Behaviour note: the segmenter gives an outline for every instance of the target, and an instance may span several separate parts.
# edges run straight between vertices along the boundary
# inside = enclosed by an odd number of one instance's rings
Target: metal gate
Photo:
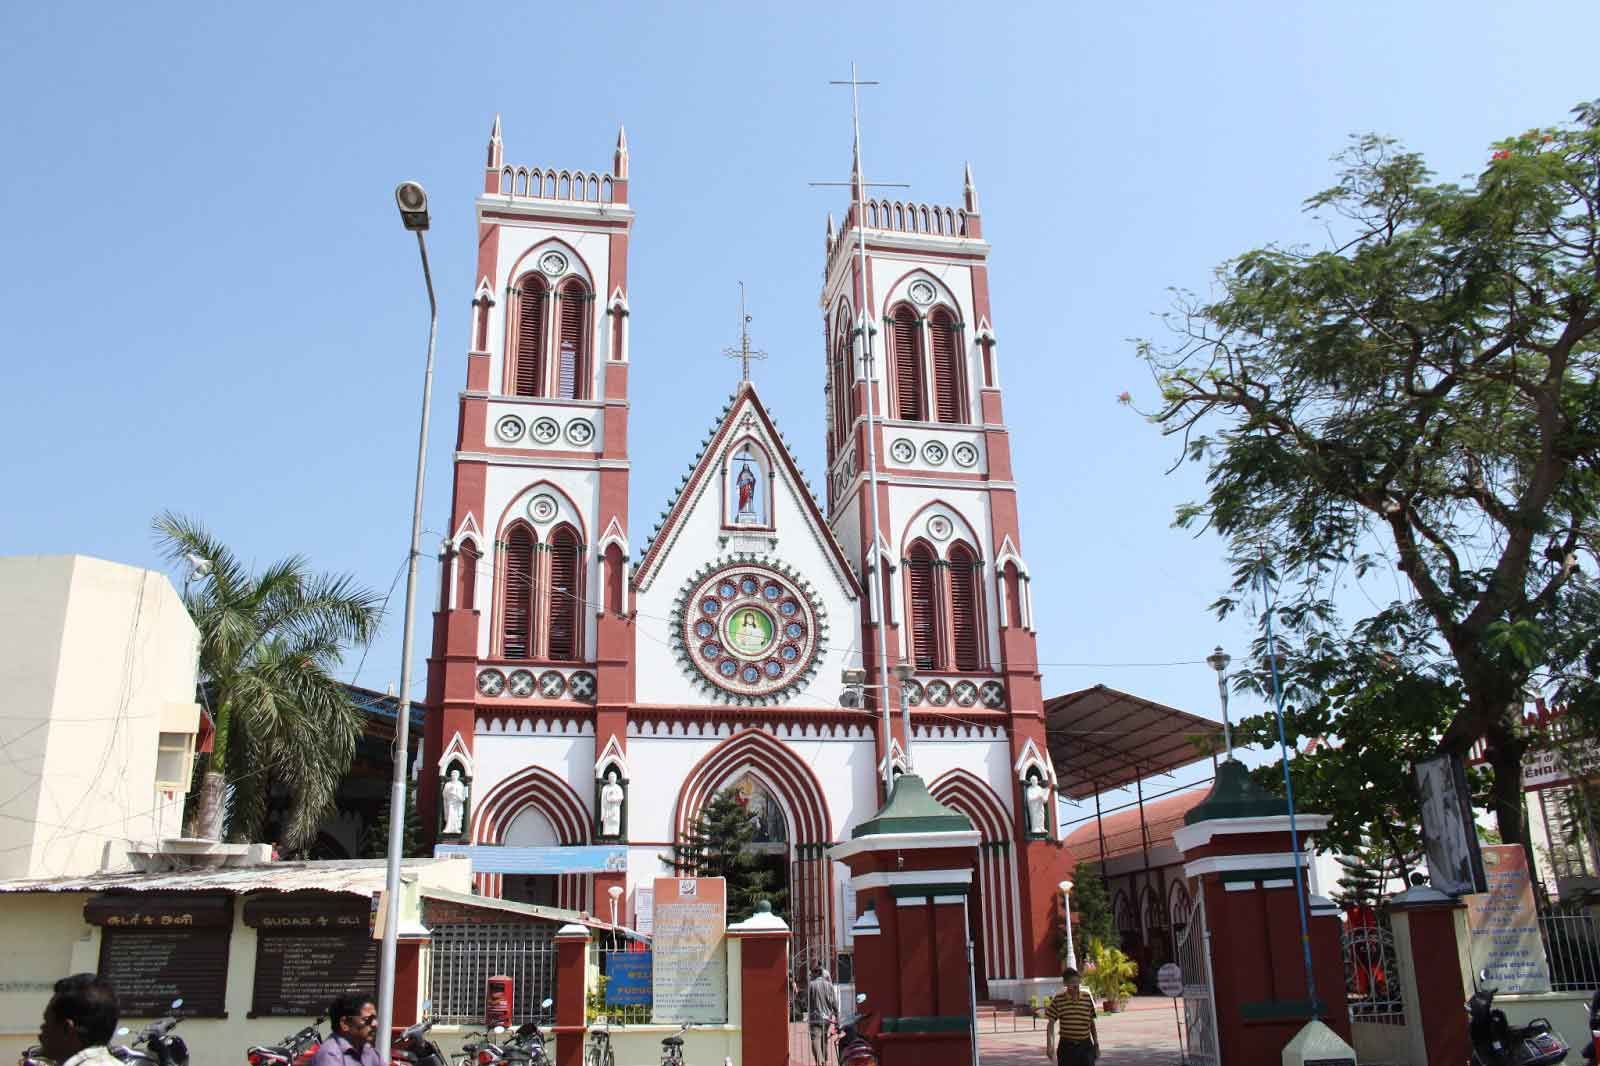
[[[433,1016],[440,1024],[476,1026],[484,1025],[486,983],[489,976],[502,975],[513,978],[515,991],[513,1024],[538,1019],[541,1000],[555,996],[556,954],[553,939],[554,926],[548,923],[464,923],[436,925],[432,930],[429,985]]]
[[[1177,960],[1182,972],[1184,1008],[1184,1025],[1187,1054],[1185,1061],[1196,1066],[1219,1066],[1220,1061],[1214,999],[1209,933],[1204,906],[1204,893],[1195,898],[1177,945]]]

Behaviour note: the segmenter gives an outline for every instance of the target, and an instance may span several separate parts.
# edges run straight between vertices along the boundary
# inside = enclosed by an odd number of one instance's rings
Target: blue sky
[[[1600,6],[1590,3],[1117,4],[629,5],[7,5],[0,17],[0,199],[9,214],[0,243],[0,474],[13,502],[0,512],[0,554],[79,552],[153,566],[149,518],[164,507],[191,513],[258,564],[295,551],[387,591],[405,556],[426,312],[413,240],[399,228],[390,193],[401,178],[423,181],[433,198],[432,259],[443,308],[426,512],[431,546],[448,510],[449,466],[473,278],[472,208],[492,114],[502,112],[508,162],[605,169],[619,122],[626,123],[632,155],[633,515],[644,533],[738,375],[719,351],[735,339],[738,280],[747,282],[756,342],[773,355],[754,375],[816,484],[822,480],[823,355],[817,313],[824,216],[845,198],[806,182],[844,176],[849,164],[848,93],[826,85],[856,62],[883,86],[865,91],[865,158],[869,180],[909,182],[917,199],[957,203],[963,161],[972,161],[991,243],[993,301],[1048,694],[1104,683],[1210,715],[1216,709],[1213,676],[1199,660],[1214,643],[1244,648],[1244,623],[1218,624],[1205,608],[1227,581],[1218,542],[1170,529],[1173,505],[1199,491],[1198,470],[1166,474],[1175,446],[1115,399],[1153,393],[1128,338],[1157,335],[1169,285],[1204,289],[1215,264],[1259,242],[1319,240],[1299,202],[1331,181],[1330,158],[1354,131],[1388,132],[1424,152],[1442,176],[1475,173],[1495,137],[1563,119],[1571,104],[1600,94],[1580,46],[1600,31]],[[392,620],[358,677],[379,690],[399,677],[398,585]],[[436,587],[431,562],[420,584],[425,605]]]

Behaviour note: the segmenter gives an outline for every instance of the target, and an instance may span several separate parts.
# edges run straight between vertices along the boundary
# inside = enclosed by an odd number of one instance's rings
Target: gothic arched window
[[[941,667],[940,643],[942,602],[938,586],[938,567],[934,553],[926,543],[919,541],[912,546],[905,560],[909,597],[907,605],[911,659],[916,669],[933,670]]]
[[[1014,562],[1007,562],[1002,575],[1006,601],[1006,624],[1012,627],[1020,627],[1022,623],[1022,610],[1021,603],[1022,589],[1018,568]]]
[[[623,614],[625,561],[622,549],[613,543],[606,551],[605,556],[606,579],[605,610],[618,618]]]
[[[512,327],[508,332],[511,338],[507,346],[510,359],[508,393],[518,396],[535,397],[544,395],[545,355],[545,312],[547,287],[540,274],[530,273],[522,278],[513,292],[509,315]]]
[[[964,370],[958,326],[953,315],[944,307],[934,311],[929,320],[932,355],[932,374],[935,419],[942,423],[964,423],[968,421]]]
[[[915,312],[908,306],[902,305],[895,310],[890,320],[890,340],[894,395],[893,410],[896,418],[911,421],[925,421],[924,385],[921,325]]]
[[[564,525],[556,530],[549,538],[550,569],[548,582],[549,600],[545,616],[548,620],[548,657],[553,660],[570,661],[579,659],[581,639],[581,618],[582,591],[581,582],[582,548],[577,533],[569,526]]]
[[[851,379],[852,358],[850,321],[842,308],[838,316],[834,346],[832,385],[835,454],[845,447],[850,426],[854,419],[853,400],[853,383]]]
[[[587,330],[589,302],[587,287],[580,280],[572,279],[563,284],[557,296],[559,335],[557,349],[555,397],[565,399],[588,399],[589,369]]]
[[[530,659],[535,656],[534,635],[534,618],[536,559],[536,539],[527,525],[518,524],[511,529],[505,540],[505,561],[502,573],[502,612],[501,627],[502,653],[506,659]]]
[[[951,548],[949,556],[951,633],[954,669],[961,671],[974,671],[982,669],[982,631],[979,592],[979,565],[975,555],[967,545],[958,543]]]

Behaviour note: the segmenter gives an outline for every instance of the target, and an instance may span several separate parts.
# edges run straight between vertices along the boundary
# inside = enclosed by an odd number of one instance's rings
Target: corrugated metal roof
[[[265,890],[286,892],[310,889],[371,896],[382,890],[386,879],[386,862],[377,860],[286,861],[251,866],[198,869],[153,873],[126,872],[97,874],[77,877],[43,878],[0,881],[0,893],[53,892],[98,892],[116,889],[139,891],[221,891],[240,893]],[[402,860],[402,869],[426,867],[441,860],[425,859]]]
[[[650,937],[633,929],[603,921],[584,912],[456,892],[424,885],[421,890],[423,897],[465,906],[536,918],[564,924],[578,924],[593,929],[610,932],[629,938],[648,942]]]

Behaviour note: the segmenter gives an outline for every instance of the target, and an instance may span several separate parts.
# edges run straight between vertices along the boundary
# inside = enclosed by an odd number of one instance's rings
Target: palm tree
[[[197,803],[195,835],[215,839],[239,841],[259,840],[265,832],[268,796],[274,784],[285,786],[290,804],[278,842],[291,849],[307,844],[333,803],[339,782],[350,766],[363,725],[360,713],[334,674],[345,649],[366,644],[375,636],[382,614],[380,598],[347,575],[316,574],[302,555],[282,559],[253,576],[230,550],[193,519],[165,511],[153,523],[160,548],[171,561],[194,564],[197,579],[186,585],[184,600],[200,636],[199,684],[215,723],[215,737]]]

